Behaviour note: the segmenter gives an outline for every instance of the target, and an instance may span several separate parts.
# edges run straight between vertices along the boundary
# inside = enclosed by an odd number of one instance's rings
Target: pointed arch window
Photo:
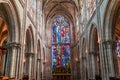
[[[64,16],[60,15],[59,15],[53,20],[52,29],[52,69],[55,69],[61,67],[66,69],[69,68],[70,70],[70,62],[71,58],[70,55],[71,57],[70,52],[70,26],[68,21]]]

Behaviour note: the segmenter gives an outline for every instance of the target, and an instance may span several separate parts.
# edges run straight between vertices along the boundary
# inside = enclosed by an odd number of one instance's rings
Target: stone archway
[[[23,80],[26,79],[24,80],[29,79],[33,79],[34,78],[33,75],[34,71],[33,73],[34,67],[31,66],[34,65],[34,52],[33,54],[34,48],[34,42],[33,33],[31,27],[30,27],[26,30],[26,34],[25,45],[25,51],[24,56],[23,60],[24,58],[23,72]]]
[[[119,19],[119,15],[120,13],[119,14],[120,5],[120,1],[118,0],[113,0],[115,1],[111,1],[107,2],[110,3],[106,6],[108,6],[105,13],[104,24],[105,27],[103,27],[103,35],[102,33],[103,37],[103,41],[102,43],[104,52],[103,56],[105,57],[103,59],[105,60],[104,65],[106,68],[107,69],[103,69],[107,72],[103,74],[107,75],[106,76],[106,79],[116,79],[118,76],[118,68],[117,57],[116,50],[117,40],[119,40],[119,33],[120,35],[119,30],[119,28],[117,24],[118,24],[120,23],[116,21],[118,20],[116,19]],[[119,20],[117,21],[120,21],[120,20]]]
[[[92,25],[90,30],[89,41],[89,50],[88,54],[89,64],[89,79],[92,79],[101,80],[101,76],[102,78],[101,73],[100,60],[99,46],[98,36],[98,32],[96,26],[94,25]]]
[[[6,37],[3,38],[1,42],[1,44],[4,43],[4,42],[7,38],[7,48],[8,51],[6,64],[5,64],[6,66],[4,67],[5,71],[3,76],[6,76],[10,78],[8,79],[17,79],[18,76],[16,76],[20,73],[15,73],[19,71],[18,65],[19,63],[19,57],[17,56],[20,56],[20,48],[21,46],[19,42],[20,42],[20,29],[19,18],[17,17],[17,13],[18,14],[16,10],[13,6],[13,4],[9,1],[0,1],[0,19],[1,17],[6,24],[7,26],[7,36],[8,36],[6,39]]]

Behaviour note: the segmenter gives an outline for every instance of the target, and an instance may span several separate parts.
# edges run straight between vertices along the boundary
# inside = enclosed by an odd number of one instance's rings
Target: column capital
[[[107,41],[103,41],[102,44],[107,45],[115,45],[116,43],[116,41],[114,40],[105,40]]]
[[[21,48],[21,44],[16,42],[8,42],[7,45],[7,47],[14,47]]]
[[[35,53],[28,52],[24,54],[26,55],[24,56],[28,57],[32,56],[33,58],[34,54]]]
[[[39,59],[38,57],[37,61],[41,61],[40,57]]]
[[[96,54],[96,52],[95,51],[92,51],[88,52],[88,54]]]
[[[99,56],[99,53],[94,51],[90,51],[89,53],[88,51],[88,54],[97,56],[98,54]]]
[[[82,59],[86,59],[86,57],[82,57]]]

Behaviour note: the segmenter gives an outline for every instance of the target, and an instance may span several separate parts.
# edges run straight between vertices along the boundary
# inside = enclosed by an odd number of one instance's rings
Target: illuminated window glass
[[[70,59],[71,59],[70,55],[71,57],[70,52],[70,26],[67,19],[63,16],[60,15],[56,17],[53,22],[52,31],[52,67],[53,69],[61,67],[64,68],[70,68]]]

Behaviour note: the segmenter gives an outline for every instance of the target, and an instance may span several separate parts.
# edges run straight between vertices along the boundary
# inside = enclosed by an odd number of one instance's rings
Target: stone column
[[[37,58],[37,54],[33,53],[32,56],[32,63],[31,64],[32,68],[31,66],[32,71],[31,72],[31,76],[32,78],[30,79],[35,80],[36,80],[36,66]]]
[[[15,42],[10,42],[12,43],[8,43],[7,47],[8,45],[8,49],[7,60],[5,72],[5,76],[8,76],[9,78],[9,80],[13,80],[17,79],[17,74],[15,73],[18,73],[19,59],[20,51],[20,47],[21,45],[20,44]]]
[[[99,52],[100,60],[100,64],[101,76],[102,80],[109,80],[108,77],[108,73],[107,75],[108,72],[106,68],[107,68],[106,65],[107,67],[106,63],[107,65],[106,61],[106,57],[105,59],[106,55],[104,52],[104,47],[102,42],[100,42],[99,45]]]
[[[80,61],[77,61],[77,80],[80,80]]]
[[[115,50],[115,43],[116,45],[115,41],[111,40],[109,40],[104,42],[103,41],[104,51],[104,57],[106,61],[105,60],[106,64],[105,63],[106,68],[104,69],[106,69],[108,76],[108,78],[113,77],[115,77],[116,73],[115,75],[115,65],[117,64],[113,62],[116,62],[114,56],[116,55]],[[116,58],[117,58],[117,57],[116,56]]]
[[[46,69],[46,62],[43,62],[43,72],[42,77],[43,75],[42,80],[46,80],[46,71],[45,73]]]
[[[25,54],[27,59],[29,63],[25,63],[29,65],[26,66],[26,69],[28,69],[27,73],[29,78],[29,80],[32,80],[33,76],[32,78],[33,74],[32,76],[32,67],[35,65],[32,65],[32,59],[34,54],[32,53],[27,53]]]
[[[86,73],[86,57],[82,57],[81,61],[80,65],[81,63],[81,80],[86,80],[86,76],[87,78]]]
[[[38,58],[37,61],[37,75],[36,73],[37,77],[37,80],[41,80],[41,69],[40,65],[41,67],[40,61],[41,63],[41,59]]]
[[[100,72],[99,68],[100,68],[99,62],[100,58],[99,57],[99,53],[97,52],[95,52],[94,58],[95,70],[95,76],[99,76],[98,75],[100,76]]]
[[[88,55],[89,66],[88,70],[89,68],[88,73],[89,71],[89,77],[87,77],[91,80],[95,80],[95,58],[94,60],[95,56],[94,58],[95,52],[89,52]]]

